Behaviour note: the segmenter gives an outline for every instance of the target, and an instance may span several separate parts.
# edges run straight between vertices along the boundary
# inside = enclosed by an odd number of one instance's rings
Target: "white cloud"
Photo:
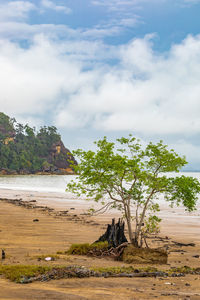
[[[180,45],[174,45],[169,52],[162,56],[153,52],[151,38],[148,36],[143,39],[136,39],[125,46],[108,48],[103,44],[88,42],[61,43],[51,42],[42,35],[38,35],[28,49],[21,48],[15,44],[2,40],[0,44],[0,52],[1,110],[24,114],[43,114],[53,107],[56,112],[52,116],[60,127],[82,128],[88,126],[101,130],[112,131],[126,130],[145,135],[178,135],[182,134],[193,135],[200,133],[200,121],[199,117],[200,105],[199,99],[200,95],[200,36],[193,37],[189,35]],[[89,64],[90,70],[84,71],[88,64],[87,57],[93,57],[94,61],[98,61],[98,56],[110,51],[109,57],[114,56],[120,60],[119,64],[114,66]]]
[[[43,117],[48,114],[48,119],[54,120],[55,125],[66,130],[75,130],[87,128],[109,133],[130,132],[140,136],[166,139],[170,137],[173,141],[177,138],[180,142],[174,143],[178,150],[182,148],[186,154],[194,151],[196,161],[199,146],[192,146],[191,140],[200,134],[200,120],[199,116],[200,106],[200,36],[189,36],[181,43],[173,46],[168,52],[161,55],[153,51],[153,35],[147,36],[143,39],[135,39],[126,45],[109,47],[101,42],[86,41],[75,39],[74,41],[52,42],[50,38],[42,34],[36,35],[33,31],[33,39],[31,44],[27,49],[22,48],[16,43],[4,39],[0,40],[0,109],[12,116],[18,116],[23,120],[36,120],[38,125]],[[119,61],[114,65],[108,65],[102,60],[106,58],[115,58]]]
[[[142,23],[142,22],[139,16],[134,14],[130,17],[124,17],[120,16],[115,19],[108,19],[110,20],[103,24],[99,24],[91,28],[86,29],[82,31],[82,37],[87,38],[91,38],[96,39],[103,38],[109,36],[114,36],[118,35],[123,32],[125,28],[131,27],[136,27],[137,25]]]
[[[68,41],[72,40],[72,44],[75,41],[80,41],[85,40],[85,42],[93,40],[100,40],[105,37],[111,36],[115,36],[123,31],[124,27],[133,26],[138,24],[137,18],[129,20],[124,19],[120,21],[116,24],[113,22],[109,24],[105,25],[99,25],[92,28],[79,28],[75,29],[71,28],[66,25],[46,24],[29,24],[24,22],[10,21],[6,21],[0,22],[0,34],[1,38],[12,39],[19,41],[27,40],[31,41],[34,36],[41,33],[50,38],[61,39]]]
[[[200,36],[194,37],[190,36],[179,45],[174,45],[168,54],[161,56],[154,53],[152,49],[149,37],[141,40],[137,39],[125,46],[121,47],[121,64],[116,67],[111,67],[105,71],[97,72],[91,77],[86,86],[82,86],[80,90],[76,93],[68,96],[68,100],[62,108],[61,114],[62,119],[65,111],[74,119],[81,119],[88,120],[79,124],[80,128],[86,125],[97,128],[101,130],[114,131],[126,130],[148,136],[177,135],[194,135],[200,133],[200,122],[199,118],[200,104],[200,89],[199,85],[200,77]],[[61,119],[58,112],[57,120]],[[66,127],[69,125],[66,119]]]
[[[107,7],[109,10],[116,11],[124,11],[131,8],[136,8],[134,7],[139,6],[139,8],[141,4],[147,2],[151,2],[152,4],[158,2],[164,2],[167,0],[108,0],[110,1],[104,0],[93,0],[90,2],[94,5],[99,6],[103,6]]]
[[[0,54],[1,110],[24,114],[43,114],[53,107],[55,112],[52,116],[60,127],[82,128],[87,126],[101,130],[112,131],[132,131],[138,134],[155,136],[170,135],[194,135],[200,133],[200,121],[199,117],[200,105],[200,36],[189,36],[180,44],[173,46],[169,52],[164,55],[157,55],[152,49],[152,37],[148,36],[143,39],[136,39],[126,45],[108,48],[103,43],[83,42],[52,42],[42,35],[38,35],[28,49],[24,49],[13,43],[3,40],[0,44]],[[105,64],[95,64],[99,60],[99,63],[107,53],[108,57],[119,58],[119,63],[113,67]],[[90,64],[87,59],[93,57],[94,64]]]
[[[48,0],[41,0],[41,3],[42,7],[47,8],[45,9],[50,9],[54,10],[58,12],[62,12],[66,14],[68,14],[72,12],[72,11],[69,7],[61,5],[56,5],[55,2]]]
[[[35,40],[32,46],[28,49],[23,49],[10,42],[1,41],[0,46],[0,76],[1,86],[0,90],[1,96],[1,110],[8,112],[26,114],[41,114],[50,109],[54,102],[58,100],[59,95],[63,93],[74,93],[78,87],[79,83],[82,79],[82,77],[79,71],[79,65],[70,61],[70,59],[66,59],[64,53],[60,53],[58,49],[42,36],[38,36]]]
[[[27,40],[31,42],[35,35],[42,34],[50,38],[56,38],[54,39],[62,38],[67,36],[69,38],[68,39],[76,37],[77,39],[80,35],[80,31],[78,30],[74,30],[65,25],[43,24],[35,24],[31,25],[27,23],[21,22],[17,22],[11,21],[13,22],[4,22],[0,23],[0,34],[1,38],[9,39],[10,40],[14,39],[14,40],[19,42],[25,40]]]
[[[4,21],[13,20],[20,20],[25,19],[30,11],[36,9],[36,7],[32,2],[26,1],[10,1],[12,2],[7,2],[0,4],[0,22]]]

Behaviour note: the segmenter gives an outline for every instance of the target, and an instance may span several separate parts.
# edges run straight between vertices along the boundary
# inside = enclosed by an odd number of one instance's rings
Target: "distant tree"
[[[97,212],[105,212],[107,209],[116,208],[121,211],[127,223],[129,236],[131,243],[136,247],[141,247],[144,241],[144,224],[149,231],[156,229],[160,220],[155,214],[160,210],[158,198],[161,194],[171,205],[182,203],[186,210],[191,211],[195,209],[198,193],[200,193],[200,184],[198,180],[194,178],[186,176],[176,176],[170,172],[178,172],[187,163],[185,157],[181,157],[173,150],[169,150],[165,144],[161,141],[156,144],[150,143],[144,148],[141,146],[140,141],[130,135],[129,138],[124,138],[118,139],[116,145],[105,138],[95,143],[97,147],[97,151],[87,151],[79,150],[72,152],[79,158],[79,165],[72,165],[78,175],[77,180],[70,182],[67,186],[67,191],[71,191],[79,196],[83,194],[97,202],[101,202],[102,208]]]
[[[0,141],[3,140],[8,137],[14,134],[15,131],[14,128],[15,119],[12,119],[8,117],[8,116],[1,112],[0,113]]]
[[[25,130],[25,132],[27,136],[32,138],[35,137],[35,129],[30,127],[27,123],[24,128]]]

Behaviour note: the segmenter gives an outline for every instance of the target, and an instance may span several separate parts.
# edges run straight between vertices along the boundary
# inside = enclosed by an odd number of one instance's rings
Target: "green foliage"
[[[88,254],[90,250],[104,250],[108,249],[108,243],[106,240],[105,242],[101,242],[90,244],[86,243],[84,244],[72,244],[71,246],[67,252],[67,254],[80,255],[86,255]]]
[[[172,205],[176,205],[183,204],[186,210],[190,211],[194,210],[200,189],[200,184],[198,180],[194,178],[186,176],[175,177],[175,172],[179,172],[182,167],[187,164],[185,157],[181,157],[161,141],[156,144],[150,142],[146,147],[142,147],[140,141],[130,135],[130,137],[118,139],[115,143],[107,141],[106,137],[96,143],[97,151],[84,151],[80,149],[72,153],[79,158],[79,165],[73,166],[75,170],[79,175],[76,181],[70,182],[67,186],[67,191],[71,191],[79,196],[83,194],[90,199],[102,203],[102,212],[115,207],[121,211],[127,222],[130,241],[136,246],[141,246],[144,235],[143,225],[149,221],[148,230],[157,229],[158,221],[156,214],[159,210],[159,196],[162,194],[167,201]],[[133,233],[133,225],[132,220],[134,222],[135,229]]]
[[[155,215],[149,215],[148,218],[145,219],[145,226],[143,231],[145,235],[146,234],[158,233],[160,232],[160,228],[159,224],[161,221],[162,220]]]
[[[16,122],[15,119],[11,119],[6,115],[4,113],[0,112],[0,141],[1,141],[6,138],[13,134],[14,132],[14,123]]]
[[[52,155],[51,151],[53,145],[61,141],[61,138],[57,131],[56,127],[52,126],[45,126],[40,128],[39,132],[36,132],[35,128],[32,128],[27,124],[24,126],[0,112],[0,169],[14,170],[18,172],[22,171],[26,171],[32,173],[43,170],[49,168],[53,166],[58,155]],[[12,137],[14,141],[11,141],[6,144],[5,139]],[[66,162],[68,155],[63,155],[62,160]],[[71,156],[68,158],[71,159]]]
[[[25,265],[0,265],[0,275],[3,275],[8,279],[15,282],[19,283],[23,277],[28,277],[28,278],[39,275],[39,274],[43,274],[48,271],[50,270],[50,268],[45,266]]]

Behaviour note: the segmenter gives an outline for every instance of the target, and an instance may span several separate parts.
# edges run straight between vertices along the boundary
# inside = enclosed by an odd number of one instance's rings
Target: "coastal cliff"
[[[31,128],[27,123],[25,126],[16,122],[16,120],[11,118],[0,111],[0,175],[15,174],[73,174],[74,172],[71,166],[72,162],[76,164],[76,162],[70,151],[64,145],[58,132],[56,127],[52,126],[42,126],[38,132],[35,128]]]

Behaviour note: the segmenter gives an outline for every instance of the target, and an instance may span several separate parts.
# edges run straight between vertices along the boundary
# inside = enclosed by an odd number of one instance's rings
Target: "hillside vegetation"
[[[74,172],[70,167],[70,162],[72,161],[76,163],[72,155],[69,150],[65,148],[60,135],[57,131],[57,128],[53,126],[43,126],[37,132],[34,126],[32,129],[28,124],[24,125],[17,123],[15,119],[13,119],[1,112],[0,115],[0,174],[24,174],[41,173],[70,174]]]

